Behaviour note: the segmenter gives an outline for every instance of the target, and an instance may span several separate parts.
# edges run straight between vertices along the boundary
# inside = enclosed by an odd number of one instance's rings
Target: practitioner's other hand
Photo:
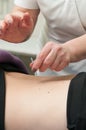
[[[29,13],[25,12],[27,13],[18,12],[16,12],[11,14],[5,15],[7,16],[3,19],[5,20],[0,21],[0,39],[2,39],[6,41],[15,43],[22,42],[30,36],[32,32],[33,28],[33,21],[30,16]]]
[[[39,71],[43,72],[44,71],[49,68],[52,70],[59,71],[65,68],[70,62],[70,58],[71,56],[69,48],[65,45],[67,44],[57,44],[53,42],[48,42],[44,47],[40,53],[37,57],[35,61],[30,64],[30,68],[31,67],[33,71],[35,71],[39,69]]]

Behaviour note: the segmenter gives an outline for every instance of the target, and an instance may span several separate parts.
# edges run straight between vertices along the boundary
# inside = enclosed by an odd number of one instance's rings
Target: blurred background
[[[34,31],[31,37],[25,42],[17,44],[11,43],[1,40],[0,41],[0,49],[3,49],[8,51],[19,57],[19,58],[23,60],[26,65],[28,69],[30,74],[32,75],[34,74],[31,70],[29,66],[30,61],[31,63],[31,58],[35,59],[37,54],[38,54],[40,49],[38,49],[42,47],[42,44],[41,43],[45,44],[44,43],[45,36],[46,38],[45,32],[44,25],[45,27],[45,22],[44,18],[40,12],[39,18],[38,16],[38,21]],[[0,0],[0,20],[3,20],[5,15],[10,12],[11,12],[12,9],[14,5],[13,2],[13,0]]]
[[[11,10],[13,6],[13,0],[0,0],[0,19],[4,19],[3,18],[5,15],[6,14],[11,11]]]

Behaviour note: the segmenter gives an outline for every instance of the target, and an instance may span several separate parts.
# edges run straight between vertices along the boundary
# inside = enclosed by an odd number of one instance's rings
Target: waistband
[[[5,94],[6,90],[5,83],[4,71],[0,68],[0,130],[5,130]]]
[[[68,94],[67,105],[67,128],[70,130],[86,130],[82,128],[85,127],[86,127],[85,123],[86,125],[86,74],[85,72],[81,72],[83,73],[80,73],[73,78],[70,83]]]

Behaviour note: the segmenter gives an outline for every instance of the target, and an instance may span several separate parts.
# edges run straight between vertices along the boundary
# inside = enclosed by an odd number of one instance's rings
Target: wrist
[[[75,62],[79,60],[79,58],[76,52],[77,52],[77,47],[73,44],[72,40],[67,42],[66,41],[65,46],[68,50],[67,50],[69,54],[70,59],[70,63],[73,62]]]
[[[70,62],[76,62],[82,60],[86,58],[86,35],[82,35],[84,36],[81,36],[72,40],[69,41],[65,43],[65,47],[66,45],[69,51],[70,57]]]

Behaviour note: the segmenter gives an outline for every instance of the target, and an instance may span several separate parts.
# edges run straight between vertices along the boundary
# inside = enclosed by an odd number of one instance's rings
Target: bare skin
[[[33,130],[67,130],[66,125],[67,127],[66,115],[66,111],[67,95],[70,81],[73,76],[65,77],[38,77],[26,75],[18,73],[14,73],[10,72],[12,73],[5,73],[6,83],[6,99],[5,118],[5,129],[8,130],[26,130],[24,129]]]

